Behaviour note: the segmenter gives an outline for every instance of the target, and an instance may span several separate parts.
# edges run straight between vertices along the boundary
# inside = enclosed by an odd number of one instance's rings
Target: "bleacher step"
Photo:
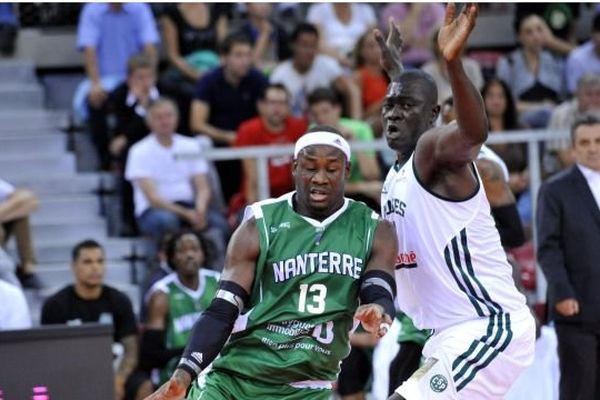
[[[67,149],[67,135],[64,133],[41,134],[35,135],[21,135],[17,133],[11,135],[0,135],[0,156],[6,154],[27,155],[34,154],[57,155],[64,154]]]
[[[33,83],[0,83],[0,109],[7,110],[13,110],[17,109],[24,110],[39,108],[43,107],[44,103],[44,98],[43,89],[40,85]]]

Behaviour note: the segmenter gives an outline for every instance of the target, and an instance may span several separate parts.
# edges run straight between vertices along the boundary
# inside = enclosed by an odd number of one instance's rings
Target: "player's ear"
[[[351,161],[349,160],[348,159],[345,163],[345,180],[348,181],[350,176],[351,168]]]
[[[296,173],[298,165],[298,160],[296,159],[294,159],[292,163],[291,170],[292,176],[295,177],[296,177],[297,173]]]

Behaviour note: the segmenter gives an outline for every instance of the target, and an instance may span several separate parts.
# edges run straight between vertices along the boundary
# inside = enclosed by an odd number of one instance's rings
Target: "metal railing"
[[[535,226],[537,194],[542,182],[540,142],[555,140],[563,140],[569,137],[569,130],[520,130],[507,132],[497,132],[490,134],[486,144],[509,143],[526,143],[527,147],[528,161],[532,207],[532,228],[534,248],[537,244],[537,239]],[[258,191],[259,199],[269,198],[268,158],[273,157],[293,154],[294,145],[272,145],[270,146],[256,146],[240,148],[210,149],[204,153],[207,159],[215,161],[220,160],[243,159],[252,158],[256,160]],[[355,142],[351,143],[352,150],[356,152],[365,151],[383,151],[390,152],[385,139],[378,139],[371,142]],[[545,301],[547,283],[543,273],[537,264],[537,272],[536,277],[537,285],[536,292],[538,301]]]

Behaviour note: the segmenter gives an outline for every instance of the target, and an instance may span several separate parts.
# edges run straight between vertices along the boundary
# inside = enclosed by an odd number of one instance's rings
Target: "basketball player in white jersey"
[[[399,240],[399,251],[396,268],[398,306],[411,317],[417,327],[433,329],[434,333],[423,349],[426,362],[412,377],[402,384],[390,398],[411,400],[430,399],[490,400],[502,398],[519,375],[533,360],[535,333],[534,321],[525,303],[525,299],[516,288],[490,210],[474,161],[487,137],[487,124],[482,98],[464,73],[460,57],[475,23],[478,10],[477,5],[469,4],[457,16],[454,4],[449,4],[438,42],[451,84],[458,123],[433,128],[440,109],[437,103],[437,91],[433,78],[420,71],[405,71],[390,64],[390,55],[400,50],[387,48],[393,43],[394,30],[390,34],[387,45],[377,33],[384,56],[382,63],[392,79],[383,107],[384,131],[388,144],[397,154],[397,161],[388,174],[382,192],[383,216],[395,224]]]

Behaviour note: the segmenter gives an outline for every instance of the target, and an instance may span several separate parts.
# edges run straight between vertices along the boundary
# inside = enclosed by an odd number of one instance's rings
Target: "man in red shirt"
[[[258,101],[258,108],[259,116],[246,121],[239,126],[234,145],[240,147],[246,146],[293,144],[305,133],[308,127],[308,122],[304,119],[291,117],[289,107],[289,94],[283,84],[275,83],[267,86]],[[268,162],[268,168],[271,197],[276,197],[293,190],[294,186],[291,173],[292,155],[271,157]],[[254,159],[246,159],[242,161],[243,178],[239,194],[233,197],[230,203],[230,213],[237,213],[244,205],[253,203],[258,200],[258,187],[256,171],[256,163]]]

